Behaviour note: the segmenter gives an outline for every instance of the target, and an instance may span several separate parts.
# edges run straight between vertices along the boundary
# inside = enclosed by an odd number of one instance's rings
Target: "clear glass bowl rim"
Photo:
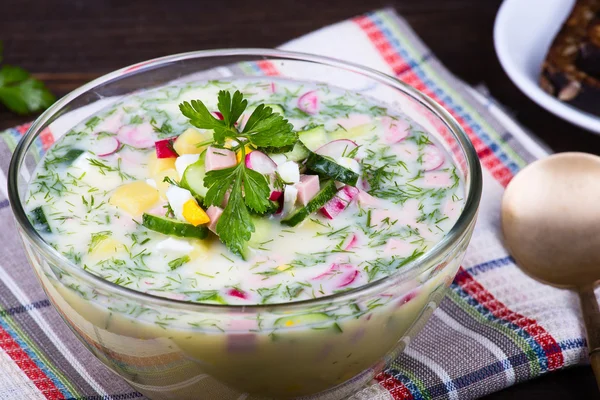
[[[270,49],[249,48],[194,51],[166,56],[145,61],[125,67],[102,76],[74,90],[57,101],[34,121],[18,143],[11,159],[8,175],[8,188],[9,200],[15,218],[22,231],[45,255],[75,276],[110,292],[116,292],[133,300],[152,303],[158,306],[202,312],[265,312],[290,311],[328,304],[346,304],[351,299],[382,291],[397,277],[410,271],[415,275],[427,271],[427,269],[420,270],[417,266],[431,264],[429,268],[434,268],[432,261],[450,250],[464,235],[476,218],[482,190],[482,171],[477,154],[467,135],[452,115],[427,95],[391,76],[365,66],[328,57],[304,53]],[[83,94],[91,91],[107,82],[126,78],[131,74],[148,73],[154,68],[175,62],[198,58],[237,57],[279,59],[314,63],[358,73],[393,87],[416,100],[444,122],[458,142],[467,162],[469,177],[468,193],[464,208],[455,224],[444,238],[418,259],[406,265],[401,269],[390,275],[351,290],[317,298],[294,302],[259,305],[224,305],[197,303],[189,301],[169,299],[127,288],[103,279],[81,268],[63,256],[45,241],[34,228],[27,217],[22,205],[17,183],[20,170],[30,147],[41,132],[41,127],[61,114],[71,101]]]

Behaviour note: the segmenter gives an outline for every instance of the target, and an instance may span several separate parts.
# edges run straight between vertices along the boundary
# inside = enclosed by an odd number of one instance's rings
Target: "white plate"
[[[543,91],[538,85],[538,81],[542,62],[551,43],[569,14],[576,0],[505,0],[502,5],[495,20],[494,33],[495,48],[502,66],[512,81],[530,98],[544,108],[566,120],[596,133],[600,133],[600,117],[595,116],[568,105]]]

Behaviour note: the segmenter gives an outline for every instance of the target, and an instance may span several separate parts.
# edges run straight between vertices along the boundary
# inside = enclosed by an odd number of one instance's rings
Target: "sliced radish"
[[[269,175],[274,173],[278,165],[268,156],[264,153],[259,151],[253,151],[245,155],[245,166],[253,170],[262,174]]]
[[[173,144],[175,140],[174,138],[165,139],[161,140],[155,142],[155,146],[157,158],[161,159],[164,158],[169,158],[178,157],[177,152],[173,149]]]
[[[270,86],[271,92],[271,93],[275,93],[276,91],[276,86],[274,82],[271,82]]]
[[[224,120],[224,117],[222,113],[218,111],[213,111],[212,114],[217,118],[220,120]]]
[[[120,142],[136,148],[143,149],[150,148],[154,146],[154,131],[152,126],[148,123],[144,123],[134,128],[128,127],[124,127],[120,129],[117,135],[117,138]]]
[[[227,293],[229,296],[236,297],[242,299],[248,299],[248,294],[245,292],[235,288],[230,288]]]
[[[349,235],[347,239],[343,242],[342,248],[345,250],[350,250],[358,245],[359,241],[359,238],[357,234],[353,233],[354,234]]]
[[[316,91],[310,91],[299,97],[297,104],[298,108],[302,111],[308,114],[314,114],[318,111],[319,107],[319,100]]]
[[[329,219],[333,219],[336,217],[347,208],[358,194],[359,193],[359,189],[349,186],[345,186],[340,189],[332,199],[325,204],[320,210],[323,215]]]
[[[353,283],[359,275],[359,271],[352,266],[350,265],[346,265],[346,266],[349,270],[343,275],[338,286],[339,288],[347,286]]]
[[[427,145],[423,153],[422,158],[422,166],[425,171],[430,171],[435,170],[439,168],[444,164],[445,158],[443,152],[434,145]]]
[[[317,154],[330,157],[335,160],[339,159],[339,158],[348,156],[352,151],[359,146],[353,141],[348,139],[338,139],[330,142],[322,146],[316,150]]]
[[[334,275],[339,268],[340,265],[336,263],[333,263],[329,268],[328,270],[323,273],[318,275],[311,279],[314,280],[320,280],[330,276]]]
[[[274,201],[278,201],[281,197],[283,194],[283,192],[281,191],[273,190],[270,195],[269,198],[269,200]]]
[[[95,149],[94,149],[99,157],[103,157],[111,155],[118,151],[121,145],[119,141],[116,137],[112,136],[106,136],[97,140],[95,145]]]
[[[383,117],[381,121],[384,129],[384,138],[386,142],[392,144],[397,143],[405,139],[408,135],[410,126],[408,122],[402,119],[393,119],[389,117]]]

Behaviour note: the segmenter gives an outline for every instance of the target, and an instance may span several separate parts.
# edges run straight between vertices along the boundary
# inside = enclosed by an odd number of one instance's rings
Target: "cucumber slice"
[[[333,180],[329,180],[322,183],[320,191],[315,196],[312,200],[310,200],[306,206],[300,208],[281,220],[282,224],[290,226],[296,226],[311,214],[322,207],[337,194],[337,189]]]
[[[264,218],[258,217],[251,217],[255,230],[252,234],[250,239],[247,243],[249,246],[257,248],[259,247],[267,241],[271,239],[272,235],[272,222]]]
[[[277,113],[283,116],[285,115],[285,111],[283,107],[281,105],[277,104],[265,104],[265,107],[269,107],[272,109],[273,113]]]
[[[297,326],[311,325],[318,324],[326,322],[331,322],[332,318],[328,315],[324,313],[312,313],[310,314],[298,315],[285,317],[281,317],[274,322],[274,326],[278,328]]]
[[[41,205],[33,210],[30,215],[30,220],[34,227],[37,231],[42,232],[50,233],[52,232],[42,207]]]
[[[310,152],[302,142],[298,141],[294,146],[292,150],[292,151],[283,154],[287,157],[288,161],[289,160],[297,162],[301,161],[307,158],[310,154]]]
[[[305,147],[314,152],[319,148],[329,142],[327,133],[323,126],[322,125],[303,131],[298,132],[299,139]]]
[[[196,226],[170,218],[148,214],[144,213],[142,217],[142,225],[147,228],[154,231],[167,235],[188,238],[192,238],[203,239],[207,237],[208,233],[208,228],[205,226]]]
[[[193,164],[189,165],[185,170],[182,178],[180,182],[180,186],[190,191],[197,200],[202,201],[206,195],[208,188],[204,186],[204,178],[206,174],[205,167],[203,158],[199,160]]]
[[[359,177],[359,175],[355,172],[338,164],[329,158],[315,153],[311,153],[306,160],[306,167],[320,176],[326,178],[330,178],[336,181],[344,183],[355,187]]]

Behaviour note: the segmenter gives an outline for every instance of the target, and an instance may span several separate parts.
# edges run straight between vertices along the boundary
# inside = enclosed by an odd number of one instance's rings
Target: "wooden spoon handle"
[[[578,291],[585,325],[587,333],[587,340],[590,358],[590,362],[595,375],[598,386],[600,391],[600,309],[594,291],[594,285],[582,287]]]

